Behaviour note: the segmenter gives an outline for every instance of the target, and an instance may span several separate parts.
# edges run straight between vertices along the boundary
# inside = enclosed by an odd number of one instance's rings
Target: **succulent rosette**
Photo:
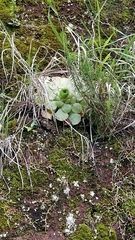
[[[46,88],[47,93],[47,97],[45,99],[45,105],[48,111],[49,111],[53,112],[56,119],[60,121],[64,121],[66,120],[70,121],[72,125],[76,125],[80,122],[87,105],[83,98],[78,92],[71,78],[61,77],[53,77],[51,80],[46,83],[47,89]]]

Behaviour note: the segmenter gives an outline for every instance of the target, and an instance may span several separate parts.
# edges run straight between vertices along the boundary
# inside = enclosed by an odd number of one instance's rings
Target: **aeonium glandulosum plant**
[[[86,102],[84,101],[82,96],[80,95],[75,87],[73,82],[71,78],[59,77],[53,77],[51,82],[49,82],[47,86],[48,98],[45,99],[45,103],[44,103],[48,111],[54,112],[53,113],[57,120],[62,121],[66,121],[66,120],[70,121],[72,125],[76,125],[80,123],[83,113],[84,113],[87,106]]]

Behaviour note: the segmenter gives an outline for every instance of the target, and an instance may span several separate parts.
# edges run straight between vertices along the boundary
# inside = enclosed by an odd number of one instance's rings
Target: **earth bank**
[[[0,180],[1,195],[0,206],[0,238],[3,239],[56,239],[60,240],[65,239],[77,240],[84,239],[93,239],[96,235],[96,239],[133,239],[135,231],[135,226],[134,222],[135,214],[134,179],[135,170],[134,165],[134,148],[133,131],[124,133],[124,138],[120,135],[110,141],[108,140],[96,141],[96,145],[92,146],[87,146],[86,138],[89,144],[89,129],[84,129],[83,123],[72,131],[69,127],[59,123],[59,134],[55,128],[55,124],[49,122],[50,126],[46,125],[34,126],[29,132],[27,127],[23,133],[22,150],[18,159],[14,160],[14,151],[11,160],[4,159],[4,165],[3,174]],[[30,67],[32,60],[38,49],[40,47],[33,69],[39,72],[43,70],[54,55],[58,49],[63,49],[55,36],[48,22],[47,16],[48,12],[48,4],[44,1],[26,1],[19,1],[0,1],[0,12],[1,20],[11,36],[15,32],[14,40],[17,48]],[[108,1],[101,16],[104,30],[108,36],[112,33],[112,28],[109,27],[108,22],[128,34],[134,31],[134,1],[127,1]],[[83,23],[80,20],[80,16],[91,30],[91,16],[87,11],[83,1],[57,1],[55,4],[60,16],[60,21],[67,24],[72,23],[75,31],[87,38],[87,33]],[[0,79],[1,87],[7,83],[9,87],[16,85],[17,80],[24,81],[24,71],[17,64],[12,79],[5,78],[2,61]],[[6,51],[4,58],[5,67],[7,72],[6,76],[10,75],[12,64],[12,59],[10,51]],[[4,34],[0,31],[0,39],[1,49],[8,49],[10,45],[6,38],[4,42]],[[9,136],[14,133],[18,125],[17,119],[12,119],[9,126]],[[16,96],[19,86],[14,87],[7,91],[8,96]],[[52,11],[53,20],[59,32],[61,28],[59,20]],[[95,1],[92,1],[93,10],[92,15],[96,12]],[[12,150],[16,150],[16,142],[18,139],[13,143]],[[119,37],[114,32],[114,38]],[[30,111],[29,118],[32,118]]]

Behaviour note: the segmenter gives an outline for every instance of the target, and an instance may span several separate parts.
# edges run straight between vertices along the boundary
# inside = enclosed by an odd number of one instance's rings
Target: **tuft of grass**
[[[17,49],[14,43],[14,35],[11,37],[6,30],[2,22],[0,22],[0,32],[4,35],[3,42],[3,49],[1,55],[1,59],[5,76],[6,84],[3,84],[0,95],[0,137],[1,135],[0,144],[0,177],[4,182],[7,188],[8,192],[7,194],[10,193],[10,189],[3,175],[3,168],[8,164],[14,164],[17,166],[20,177],[21,186],[24,188],[24,184],[22,172],[21,168],[21,164],[25,163],[31,187],[32,189],[32,184],[31,180],[30,173],[26,159],[25,159],[22,147],[23,138],[23,134],[25,127],[28,123],[28,116],[27,109],[28,105],[32,105],[32,99],[29,93],[31,89],[28,87],[28,83],[27,78],[30,82],[34,77],[33,69],[34,67],[34,59],[31,66],[23,59],[20,53]],[[20,81],[13,76],[17,75],[18,66],[24,73],[24,80]],[[11,65],[10,72],[5,66],[5,58],[9,55],[11,55]],[[35,106],[33,103],[33,119],[37,118],[36,117]],[[5,42],[9,44],[7,48],[4,47]]]
[[[47,90],[46,85],[47,83],[43,80],[47,77],[54,74],[59,74],[67,72],[64,68],[64,71],[61,66],[65,66],[66,61],[61,53],[57,51],[43,71],[39,73],[39,66],[46,56],[49,50],[44,46],[39,47],[33,58],[31,58],[32,41],[31,43],[28,58],[24,59],[21,54],[18,50],[15,44],[15,38],[14,33],[11,37],[2,22],[0,22],[0,31],[3,36],[3,48],[1,54],[1,60],[5,77],[5,82],[4,86],[0,94],[0,132],[1,137],[0,144],[0,177],[4,182],[8,191],[7,195],[10,193],[10,189],[3,174],[3,168],[10,164],[10,165],[14,164],[17,166],[20,178],[20,182],[23,189],[25,187],[24,182],[22,169],[22,165],[25,164],[30,184],[31,189],[33,189],[30,167],[28,165],[26,157],[24,156],[23,149],[30,148],[26,144],[24,139],[24,135],[27,130],[27,134],[34,133],[34,127],[39,124],[39,114],[42,109],[44,109],[44,106],[41,102],[41,105],[37,107],[35,100],[35,92],[39,92],[41,98],[49,99]],[[44,57],[37,64],[37,58],[38,54],[41,49],[45,51]],[[10,66],[7,70],[7,66],[5,63],[8,56],[10,60]],[[22,75],[22,79],[18,79],[17,74],[19,70]],[[29,108],[31,112],[31,116],[29,116]],[[57,124],[54,117],[54,122]]]
[[[119,39],[113,39],[113,33],[108,37],[104,34],[101,27],[100,16],[101,12],[107,2],[106,0],[100,8],[99,1],[96,1],[97,12],[95,16],[93,16],[92,23],[92,34],[85,24],[84,26],[89,36],[87,38],[80,36],[69,26],[65,27],[74,41],[74,48],[72,52],[70,47],[66,50],[65,55],[71,74],[77,89],[88,104],[88,109],[85,117],[90,120],[90,129],[92,129],[92,133],[98,137],[108,137],[123,129],[123,122],[125,115],[134,111],[134,81],[135,71],[134,64],[135,60],[134,49],[135,36],[132,34],[127,36],[121,33],[122,37]],[[117,35],[120,31],[113,27],[112,28]],[[122,44],[123,41],[127,43],[124,47]],[[87,4],[87,8],[92,6]],[[134,122],[130,122],[131,125]]]

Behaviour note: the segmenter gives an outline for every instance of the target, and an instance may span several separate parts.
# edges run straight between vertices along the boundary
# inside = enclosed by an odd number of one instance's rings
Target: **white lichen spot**
[[[32,204],[36,204],[38,201],[37,200],[33,200],[32,203]]]
[[[73,185],[78,188],[79,188],[79,184],[78,181],[73,181]]]
[[[73,213],[69,213],[67,217],[66,218],[66,229],[64,231],[66,235],[70,235],[71,233],[75,232],[76,228],[75,219],[73,215]]]
[[[57,181],[61,183],[64,183],[64,185],[67,181],[65,176],[60,177],[62,178],[57,178]]]
[[[46,207],[44,203],[42,203],[42,205],[40,207],[41,210],[45,210]]]
[[[0,234],[0,238],[5,238],[7,236],[8,232],[2,234]]]
[[[93,197],[95,194],[93,191],[90,191],[90,195]]]
[[[70,188],[68,186],[63,190],[64,194],[65,194],[69,196]]]
[[[84,194],[80,194],[81,199],[84,201],[85,199],[85,195]]]
[[[83,183],[87,183],[87,180],[85,179],[84,178]]]
[[[102,218],[102,216],[97,214],[95,214],[94,217],[96,220],[96,222],[99,222]]]
[[[49,188],[52,188],[52,183],[50,183],[49,186]]]
[[[114,159],[111,158],[110,160],[110,164],[114,164]]]
[[[52,194],[52,200],[56,202],[60,199],[59,198],[58,196],[54,194],[53,196]]]

